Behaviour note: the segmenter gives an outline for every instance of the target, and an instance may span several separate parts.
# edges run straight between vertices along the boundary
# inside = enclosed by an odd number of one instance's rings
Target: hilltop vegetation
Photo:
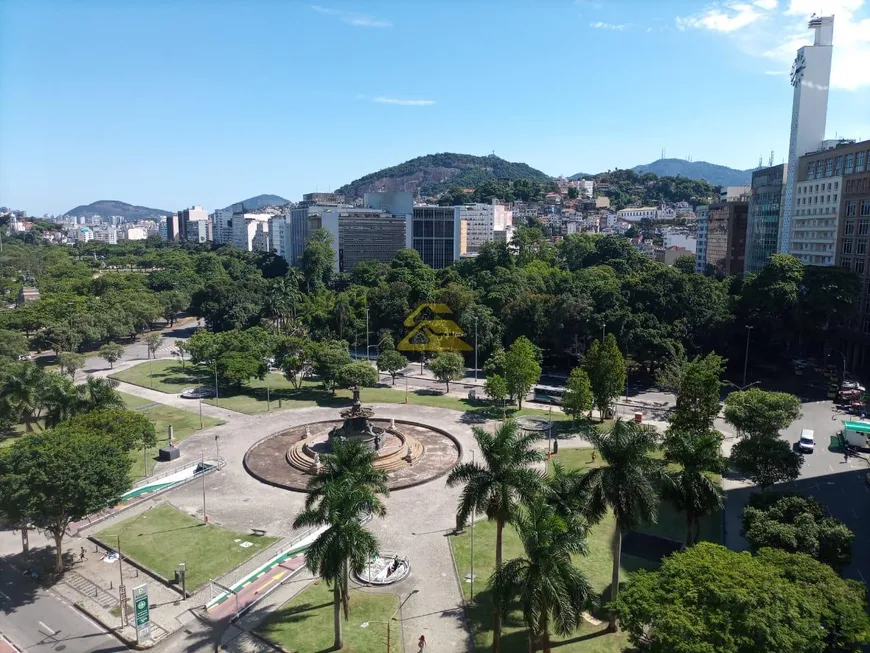
[[[616,170],[596,175],[594,179],[597,184],[605,183],[610,185],[610,189],[600,193],[610,198],[612,207],[618,210],[627,206],[638,205],[650,206],[662,203],[688,202],[691,204],[708,203],[717,199],[716,187],[707,182],[681,177],[659,177],[653,173],[638,173],[631,170]]]
[[[80,205],[66,212],[65,215],[87,217],[95,215],[106,216],[120,216],[133,221],[153,217],[167,216],[171,214],[169,211],[130,204],[115,200],[100,200],[87,205]]]
[[[638,173],[654,173],[660,176],[680,177],[697,180],[702,180],[714,185],[728,186],[739,185],[748,185],[751,180],[752,169],[746,170],[740,170],[703,161],[690,161],[682,159],[670,158],[666,159],[660,159],[649,164],[634,166],[632,170]]]
[[[541,182],[552,181],[548,175],[525,164],[510,162],[493,155],[483,157],[457,153],[440,153],[418,157],[397,165],[364,176],[335,190],[350,200],[361,198],[365,192],[384,191],[411,191],[422,196],[440,195],[452,187],[475,188],[489,181],[504,181],[527,180]]]

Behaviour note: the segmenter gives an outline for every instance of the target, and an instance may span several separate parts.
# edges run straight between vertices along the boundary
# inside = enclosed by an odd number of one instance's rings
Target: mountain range
[[[224,209],[230,209],[237,204],[242,204],[244,208],[245,212],[254,212],[266,206],[278,206],[290,203],[290,201],[278,195],[266,194],[262,194],[233,204]]]
[[[668,159],[660,159],[649,164],[634,166],[632,170],[639,173],[653,173],[661,177],[680,177],[698,180],[703,180],[715,186],[729,186],[750,185],[752,172],[757,168],[741,170],[702,161],[690,161],[682,159],[666,158]]]
[[[112,216],[120,216],[129,221],[134,221],[171,215],[172,211],[152,208],[130,204],[115,200],[100,200],[87,205],[80,205],[68,211],[63,215],[86,217],[97,215],[105,217]],[[278,195],[262,194],[231,205],[225,208],[230,209],[236,204],[242,204],[246,212],[254,212],[266,206],[286,204],[290,201]]]

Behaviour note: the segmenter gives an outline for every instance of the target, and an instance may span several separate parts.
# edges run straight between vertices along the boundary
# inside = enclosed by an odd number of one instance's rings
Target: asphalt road
[[[40,588],[6,562],[0,559],[0,631],[20,649],[29,653],[47,653],[51,652],[82,653],[100,652],[105,653],[129,650],[123,644],[76,610],[51,594]]]

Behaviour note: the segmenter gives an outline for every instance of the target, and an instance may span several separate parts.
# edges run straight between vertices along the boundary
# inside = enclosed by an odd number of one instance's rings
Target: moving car
[[[814,435],[814,431],[810,429],[803,429],[800,435],[800,438],[798,444],[798,448],[803,452],[812,453],[814,450],[815,442]]]

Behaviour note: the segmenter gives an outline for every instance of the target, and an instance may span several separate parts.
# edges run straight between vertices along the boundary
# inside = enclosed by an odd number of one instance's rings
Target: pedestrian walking
[[[80,550],[79,561],[82,562],[86,560],[86,555],[85,548],[81,546]]]
[[[849,454],[848,445],[844,448],[844,462],[847,463],[848,463],[849,458]]]
[[[418,641],[419,651],[419,653],[423,653],[424,650],[426,646],[426,640],[424,635],[421,635]]]

